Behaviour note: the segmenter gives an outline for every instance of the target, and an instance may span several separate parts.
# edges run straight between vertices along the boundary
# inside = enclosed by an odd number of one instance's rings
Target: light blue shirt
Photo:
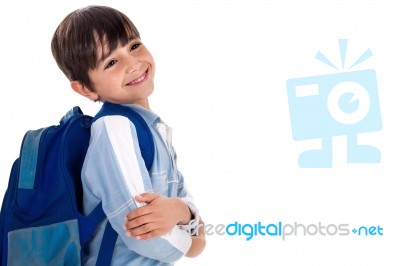
[[[155,155],[151,170],[147,171],[145,164],[141,155],[135,128],[128,118],[121,116],[105,116],[94,122],[91,128],[91,137],[89,146],[82,170],[82,179],[84,195],[84,213],[89,214],[100,201],[109,221],[118,234],[118,238],[113,255],[112,265],[171,265],[185,254],[191,245],[191,239],[190,230],[194,230],[198,223],[199,218],[197,209],[193,203],[193,199],[185,185],[183,177],[177,168],[176,155],[171,143],[172,130],[156,115],[151,111],[135,105],[127,105],[141,115],[149,126],[153,136],[155,147]],[[134,200],[134,196],[144,192],[155,192],[167,197],[180,197],[187,203],[195,218],[187,225],[177,226],[166,235],[148,240],[138,240],[127,236],[124,229],[125,217],[127,213],[142,205]],[[105,225],[105,221],[91,241],[88,250],[85,250],[85,265],[95,265]]]

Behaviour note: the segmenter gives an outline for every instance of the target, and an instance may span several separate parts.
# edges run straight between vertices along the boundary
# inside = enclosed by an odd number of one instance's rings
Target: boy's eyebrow
[[[106,58],[110,56],[111,52],[110,50],[108,53],[102,53],[102,56],[97,60],[96,67],[98,66],[106,60]]]

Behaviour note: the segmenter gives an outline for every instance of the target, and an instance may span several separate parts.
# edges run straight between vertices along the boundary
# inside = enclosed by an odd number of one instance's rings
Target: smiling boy
[[[90,143],[82,170],[82,183],[84,191],[84,212],[89,213],[100,201],[107,218],[91,240],[89,248],[84,250],[86,257],[85,265],[95,265],[105,225],[107,220],[118,234],[111,265],[171,265],[184,255],[194,257],[201,253],[205,246],[204,232],[200,226],[200,236],[191,236],[189,231],[196,231],[199,221],[199,213],[177,167],[176,155],[171,142],[171,129],[159,117],[151,111],[148,99],[154,89],[155,63],[150,53],[142,42],[138,31],[126,15],[112,8],[103,6],[89,6],[70,13],[60,24],[54,34],[51,45],[53,55],[58,65],[69,80],[74,91],[91,100],[119,104],[129,107],[143,117],[151,131],[155,146],[155,154],[152,167],[148,172],[141,155],[135,127],[126,117],[117,115],[101,117],[92,124]]]

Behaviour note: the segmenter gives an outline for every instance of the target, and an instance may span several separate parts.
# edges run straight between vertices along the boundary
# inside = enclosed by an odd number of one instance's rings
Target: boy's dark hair
[[[101,45],[102,51],[102,58],[106,57],[115,49],[120,45],[124,45],[131,40],[135,38],[140,38],[140,34],[132,22],[126,15],[115,9],[104,6],[90,6],[76,10],[67,15],[57,28],[53,36],[51,43],[51,47],[52,53],[59,67],[70,81],[78,81],[89,89],[93,90],[88,74],[89,69],[93,69],[97,67],[98,63],[98,46]]]

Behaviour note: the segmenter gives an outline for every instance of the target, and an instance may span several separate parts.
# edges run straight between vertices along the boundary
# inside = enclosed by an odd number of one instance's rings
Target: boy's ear
[[[91,100],[96,101],[99,99],[99,95],[95,92],[91,90],[78,81],[71,81],[71,83],[70,84],[72,89],[79,94]]]

